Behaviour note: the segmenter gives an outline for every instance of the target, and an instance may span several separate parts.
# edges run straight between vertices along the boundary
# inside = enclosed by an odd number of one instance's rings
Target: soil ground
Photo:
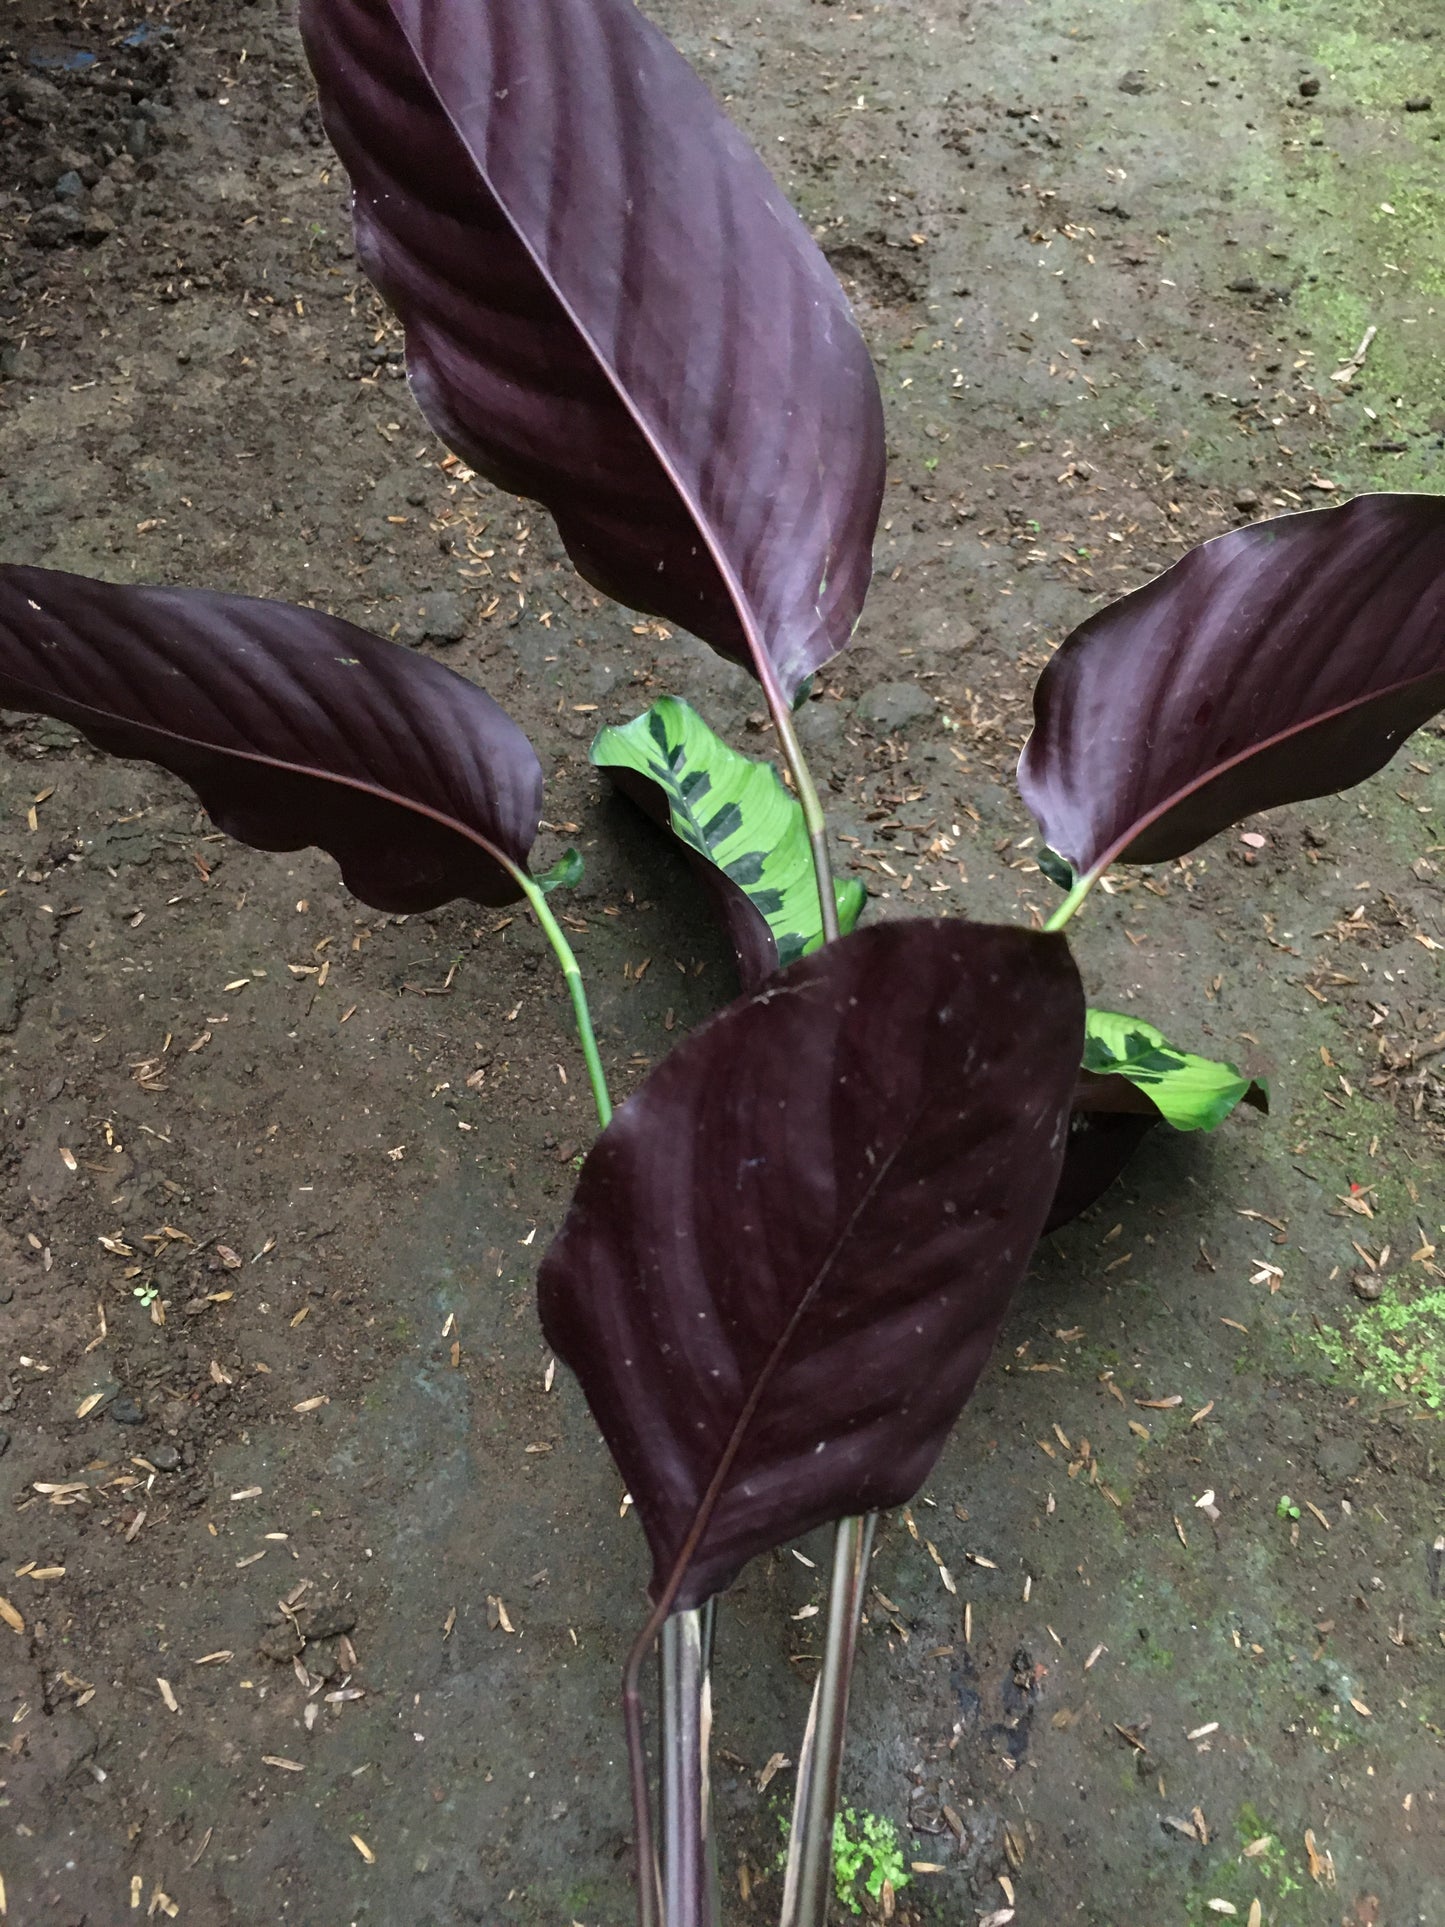
[[[527,919],[461,907],[409,920],[363,912],[317,855],[272,859],[223,842],[171,779],[102,760],[54,725],[7,718],[0,753],[0,1684],[0,1913],[19,1927],[120,1923],[615,1927],[632,1909],[616,1678],[642,1603],[642,1544],[576,1388],[549,1375],[530,1283],[591,1132],[564,998]],[[1431,729],[1360,793],[1279,813],[1091,904],[1078,937],[1092,996],[1272,1076],[1274,1115],[1242,1114],[1211,1142],[1156,1134],[1098,1209],[1041,1250],[991,1371],[919,1501],[882,1529],[856,1687],[845,1797],[900,1831],[899,1922],[1394,1927],[1445,1920],[1442,1411],[1445,1407],[1442,734]],[[869,614],[803,719],[839,839],[882,914],[1029,915],[1051,899],[1011,777],[1035,673],[1075,621],[1224,526],[1369,488],[1445,485],[1444,60],[1433,0],[954,0],[950,5],[650,0],[800,203],[860,308],[889,408],[890,487]],[[340,173],[323,142],[287,6],[10,0],[0,34],[0,558],[318,601],[474,674],[538,742],[550,775],[544,860],[575,840],[589,869],[568,907],[619,1090],[732,988],[728,962],[682,867],[586,767],[590,734],[677,687],[740,745],[768,749],[755,688],[696,644],[601,604],[566,567],[545,516],[457,479],[406,396],[397,335],[354,267]],[[723,1611],[717,1674],[717,1798],[729,1919],[775,1919],[782,1813],[813,1674],[821,1567],[785,1552],[750,1568]]]

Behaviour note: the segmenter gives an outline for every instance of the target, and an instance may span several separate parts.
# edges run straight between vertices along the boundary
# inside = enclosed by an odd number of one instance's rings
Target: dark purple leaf
[[[1141,1091],[1119,1079],[1095,1078],[1089,1073],[1081,1073],[1081,1089],[1075,1093],[1062,1169],[1044,1227],[1045,1235],[1058,1230],[1088,1209],[1115,1181],[1151,1129],[1160,1122],[1158,1112]],[[1090,1086],[1119,1085],[1123,1090],[1098,1092],[1106,1101],[1099,1109],[1092,1106]]]
[[[498,905],[521,895],[506,865],[524,866],[538,827],[542,788],[541,767],[525,735],[485,693],[448,669],[326,614],[286,604],[190,590],[118,586],[46,569],[0,566],[0,707],[37,712],[67,721],[107,753],[156,762],[189,783],[221,830],[262,849],[285,852],[316,844],[338,859],[346,885],[362,900],[386,911],[417,912],[460,897]]]
[[[1089,1208],[1117,1178],[1151,1128],[1165,1117],[1148,1088],[1119,1075],[1102,1075],[1082,1069],[1073,1096],[1068,1139],[1058,1185],[1044,1229],[1046,1234],[1056,1231]],[[1267,1114],[1269,1110],[1268,1086],[1253,1079],[1237,1100]]]
[[[675,1604],[686,1607],[725,1587],[752,1555],[830,1519],[902,1502],[924,1479],[982,1367],[1053,1197],[1084,1031],[1079,977],[1062,940],[1013,928],[917,920],[864,929],[804,959],[694,1032],[622,1107],[587,1159],[572,1208],[540,1271],[541,1310],[548,1340],[577,1374],[639,1510],[653,1553],[657,1597],[684,1553],[688,1570]]]
[[[1020,764],[1020,787],[1048,842],[1083,876],[1117,860],[1154,862],[1180,856],[1231,823],[1265,808],[1342,790],[1380,770],[1407,736],[1445,705],[1445,496],[1364,496],[1337,508],[1279,518],[1219,537],[1195,549],[1157,580],[1092,617],[1069,637],[1041,676],[1035,695],[1035,727]]]
[[[352,178],[358,249],[366,270],[406,326],[409,376],[421,407],[444,440],[492,481],[547,505],[580,572],[610,596],[685,626],[790,695],[807,674],[847,643],[865,596],[885,465],[881,408],[871,364],[837,279],[759,158],[675,49],[629,0],[302,0],[302,27],[329,134]]]

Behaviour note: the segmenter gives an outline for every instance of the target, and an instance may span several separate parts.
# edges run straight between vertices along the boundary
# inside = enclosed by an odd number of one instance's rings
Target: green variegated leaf
[[[557,888],[574,889],[581,883],[585,872],[585,864],[580,852],[573,848],[568,848],[555,864],[544,873],[534,879],[545,894]]]
[[[1156,1028],[1138,1017],[1091,1009],[1087,1013],[1083,1070],[1097,1077],[1125,1079],[1161,1117],[1179,1131],[1216,1129],[1242,1101],[1264,1111],[1268,1108],[1268,1085],[1247,1077],[1234,1066],[1176,1049]]]
[[[1072,890],[1077,880],[1071,866],[1046,844],[1037,851],[1037,865],[1047,879],[1066,892]]]
[[[591,761],[676,835],[713,889],[734,944],[745,989],[754,988],[776,970],[817,949],[822,940],[817,889],[802,810],[771,765],[741,756],[721,740],[686,702],[665,696],[627,726],[604,728],[592,746]],[[841,933],[854,928],[867,896],[856,879],[835,884]]]

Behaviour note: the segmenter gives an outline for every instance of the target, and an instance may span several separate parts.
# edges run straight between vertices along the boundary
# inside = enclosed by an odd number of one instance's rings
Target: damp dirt
[[[562,989],[527,917],[461,906],[404,920],[358,906],[317,854],[269,858],[223,841],[173,780],[105,761],[55,724],[0,718],[0,1878],[19,1927],[129,1921],[614,1927],[632,1914],[617,1675],[643,1606],[641,1539],[574,1385],[548,1368],[531,1283],[592,1130]],[[1432,728],[1358,793],[1277,813],[1091,902],[1078,938],[1091,996],[1271,1078],[1272,1115],[1243,1111],[1211,1142],[1156,1133],[1098,1207],[1040,1251],[985,1381],[923,1493],[880,1531],[857,1676],[845,1801],[897,1829],[897,1922],[1421,1927],[1444,1916],[1441,1497],[1444,738]],[[739,8],[664,0],[651,8],[760,146],[851,293],[876,356],[888,411],[889,483],[868,615],[800,719],[844,860],[882,915],[1029,917],[1052,901],[1012,779],[1034,677],[1070,626],[1220,529],[1374,487],[1442,487],[1444,60],[1429,0],[1166,0]],[[363,281],[287,7],[11,3],[0,31],[0,557],[105,575],[315,600],[474,675],[534,737],[550,779],[541,861],[577,843],[588,873],[564,904],[619,1093],[734,989],[729,964],[683,867],[586,766],[591,734],[677,689],[753,755],[771,744],[756,688],[691,640],[603,604],[568,569],[545,515],[459,477],[407,398],[398,334]],[[786,1805],[817,1655],[826,1546],[815,1540],[752,1565],[721,1614],[714,1779],[727,1918],[775,1919]]]

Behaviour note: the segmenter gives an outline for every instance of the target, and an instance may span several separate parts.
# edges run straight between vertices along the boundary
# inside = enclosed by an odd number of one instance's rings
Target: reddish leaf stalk
[[[836,1528],[824,1662],[818,1678],[799,1765],[785,1894],[783,1927],[826,1911],[827,1878],[861,1602],[861,1584],[871,1552],[878,1515],[841,1520]],[[839,937],[835,892],[824,814],[788,708],[771,677],[764,677],[764,685],[808,828],[818,892],[824,944]],[[807,1911],[800,1916],[789,1912],[800,1905]]]
[[[716,1857],[710,1815],[709,1750],[711,1722],[710,1668],[716,1600],[702,1607],[671,1615],[662,1628],[659,1647],[662,1739],[660,1753],[663,1912],[669,1927],[719,1927]]]
[[[836,1533],[823,1666],[817,1682],[799,1762],[780,1927],[806,1927],[825,1918],[832,1871],[832,1844],[852,1670],[854,1665],[863,1596],[878,1514],[841,1521]]]
[[[702,1537],[761,1394],[766,1375],[759,1382],[708,1489],[666,1587],[629,1653],[623,1680],[623,1702],[637,1840],[640,1927],[679,1927],[661,1909],[646,1759],[640,1684],[641,1670],[668,1617],[693,1554]],[[831,1843],[831,1820],[836,1798],[853,1656],[856,1648],[857,1605],[852,1591],[843,1602],[836,1581],[848,1546],[873,1542],[873,1517],[867,1521],[845,1520],[837,1528],[834,1587],[830,1596],[829,1657],[835,1662],[820,1675],[819,1691],[827,1696],[823,1741],[814,1760],[818,1801],[829,1804],[821,1824]],[[792,722],[792,714],[765,650],[757,648],[753,657],[808,829],[825,944],[839,937],[836,898],[825,820],[817,790]],[[789,1327],[789,1336],[812,1296],[811,1292]],[[851,1622],[846,1631],[839,1628],[840,1614]],[[701,1832],[701,1810],[695,1816]]]
[[[702,1538],[761,1391],[761,1381],[719,1465],[666,1587],[630,1651],[624,1671],[622,1695],[636,1833],[640,1927],[679,1927],[664,1909],[653,1830],[640,1685],[642,1667],[664,1627],[694,1551]],[[825,944],[839,937],[836,897],[824,816],[817,790],[793,725],[791,712],[766,651],[757,647],[753,658],[808,829]],[[677,1817],[689,1829],[686,1840],[670,1838],[669,1847],[692,1861],[701,1851],[702,1810],[686,1802]],[[850,1643],[848,1666],[841,1683],[842,1717],[837,1721],[836,1750],[819,1764],[835,1795],[853,1647]],[[845,1521],[839,1528],[839,1545],[849,1528],[857,1529],[858,1521]],[[705,1781],[705,1758],[699,1768]]]
[[[772,1367],[782,1355],[813,1300],[822,1274],[798,1307],[775,1347],[767,1369],[759,1374],[713,1474],[665,1586],[631,1648],[624,1668],[622,1697],[627,1736],[639,1872],[639,1927],[660,1927],[657,1863],[646,1762],[640,1681],[642,1669],[672,1609],[692,1561],[706,1531],[749,1426],[772,1375]]]
[[[793,1338],[810,1313],[836,1257],[891,1167],[891,1156],[878,1166],[826,1259],[785,1326],[747,1397],[658,1599],[628,1655],[623,1677],[623,1704],[627,1733],[639,1863],[639,1927],[659,1927],[655,1878],[656,1854],[648,1789],[640,1687],[641,1670],[672,1608],[721,1496],[734,1463],[764,1395]]]

